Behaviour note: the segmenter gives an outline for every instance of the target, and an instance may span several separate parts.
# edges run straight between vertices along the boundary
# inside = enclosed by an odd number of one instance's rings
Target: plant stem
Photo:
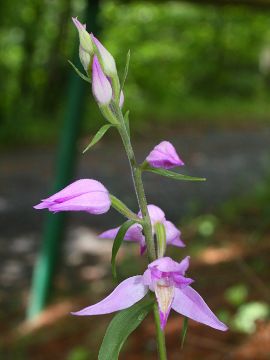
[[[159,357],[160,360],[165,360],[167,359],[166,348],[164,332],[161,330],[160,323],[160,319],[158,306],[156,302],[155,301],[154,308],[154,316],[156,329],[157,341],[157,345],[158,349]]]
[[[130,166],[132,174],[133,181],[138,203],[141,211],[144,222],[143,227],[144,233],[147,249],[148,258],[150,262],[156,259],[156,251],[153,237],[152,232],[152,227],[147,207],[147,203],[144,189],[142,181],[142,175],[141,170],[137,163],[130,139],[128,134],[123,116],[119,106],[115,104],[114,108],[114,112],[119,122],[120,126],[117,126],[124,145],[126,151]]]
[[[121,109],[116,102],[112,107],[113,113],[119,122],[118,129],[124,145],[130,165],[133,181],[138,203],[142,214],[143,222],[143,227],[149,262],[151,262],[157,258],[157,252],[155,248],[155,245],[152,232],[152,227],[150,217],[148,211],[146,198],[143,184],[142,179],[142,169],[138,166],[132,146],[130,138]],[[156,329],[156,336],[158,348],[159,356],[159,360],[167,360],[165,338],[163,331],[161,330],[160,323],[159,311],[157,303],[155,299],[154,310],[154,314]]]

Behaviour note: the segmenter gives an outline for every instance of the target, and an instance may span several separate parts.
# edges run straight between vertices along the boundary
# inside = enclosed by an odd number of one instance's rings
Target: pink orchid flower
[[[162,141],[160,144],[156,145],[146,158],[146,160],[151,166],[155,168],[159,168],[170,169],[175,167],[184,165],[184,163],[179,157],[174,147],[170,142],[166,141]]]
[[[152,231],[155,235],[155,223],[161,223],[164,225],[166,233],[166,240],[167,244],[179,247],[186,247],[180,237],[181,233],[175,226],[172,222],[166,220],[164,212],[160,208],[152,204],[147,206],[152,226]],[[143,254],[146,249],[145,238],[142,232],[142,226],[139,224],[133,224],[127,231],[125,235],[124,240],[128,241],[132,241],[140,243],[141,254]],[[114,239],[116,236],[120,227],[117,227],[106,231],[99,235],[100,238]],[[137,215],[141,218],[143,217],[140,211]]]
[[[55,194],[46,199],[42,200],[38,205],[34,206],[35,209],[44,209],[46,208],[50,211],[56,213],[62,211],[85,211],[92,214],[96,215],[106,213],[109,209],[111,205],[110,195],[107,189],[98,181],[91,179],[82,179],[74,182]]]
[[[168,257],[164,257],[156,260],[149,264],[147,269],[144,274],[131,277],[125,280],[118,285],[111,294],[101,301],[72,314],[81,316],[98,315],[110,313],[128,308],[140,300],[150,291],[154,292],[158,303],[161,324],[161,328],[164,329],[171,309],[189,318],[218,330],[227,331],[227,326],[218,319],[198,293],[193,288],[189,286],[194,280],[185,277],[185,273],[189,266],[189,257],[187,257],[179,263]]]

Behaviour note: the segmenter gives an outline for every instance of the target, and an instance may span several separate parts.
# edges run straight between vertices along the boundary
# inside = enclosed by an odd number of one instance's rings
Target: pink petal
[[[147,207],[149,214],[152,225],[152,226],[157,222],[161,222],[162,224],[165,220],[165,215],[163,211],[157,206],[152,204],[151,204],[147,206]],[[142,217],[142,214],[140,210],[137,216]]]
[[[124,240],[129,241],[140,242],[144,242],[144,237],[142,234],[142,230],[140,225],[134,224],[128,229],[125,235]],[[120,227],[115,227],[117,228],[110,229],[106,231],[99,235],[100,238],[115,239],[116,236]]]
[[[185,273],[187,270],[189,266],[190,256],[186,256],[179,264],[179,272],[184,275],[185,275]]]
[[[190,278],[188,278],[182,275],[173,273],[175,274],[172,275],[173,282],[174,280],[175,287],[182,289],[186,287],[192,283],[194,282],[194,280]]]
[[[60,203],[55,202],[49,205],[49,211],[57,212],[62,211],[85,211],[95,215],[106,213],[109,209],[111,204],[110,199],[107,193],[101,192],[95,192],[91,193],[87,193],[65,201]]]
[[[161,272],[181,272],[182,267],[181,266],[181,262],[180,264],[169,257],[164,257],[156,260],[149,264],[148,267],[149,269],[154,268],[155,268]]]
[[[81,179],[74,182],[67,186],[66,187],[43,201],[50,202],[61,202],[86,193],[93,192],[103,192],[107,194],[108,194],[108,190],[98,181],[91,179]]]
[[[160,144],[156,145],[146,158],[146,160],[152,167],[168,169],[184,165],[183,161],[180,159],[174,147],[170,142],[166,141],[162,141]]]
[[[185,247],[185,245],[181,239],[180,238],[181,232],[175,226],[172,222],[166,220],[164,223],[165,228],[166,232],[166,236],[167,244],[173,245],[179,247]]]
[[[226,325],[221,322],[209,308],[202,298],[194,289],[189,286],[182,289],[175,288],[175,295],[174,299],[172,303],[172,308],[177,312],[194,320],[219,330],[224,331],[228,329]]]
[[[77,312],[71,313],[74,315],[84,316],[91,315],[97,315],[110,313],[121,310],[127,308],[131,306],[140,300],[145,296],[148,291],[148,287],[142,284],[142,276],[138,275],[129,278],[120,283],[111,294],[101,301],[91,306],[85,308]]]
[[[116,236],[120,228],[120,225],[119,227],[113,228],[106,231],[102,233],[98,236],[99,238],[108,239],[115,239]]]

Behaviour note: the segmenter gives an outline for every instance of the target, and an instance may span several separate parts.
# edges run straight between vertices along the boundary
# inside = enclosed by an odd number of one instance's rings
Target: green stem
[[[142,217],[144,221],[143,226],[144,233],[149,261],[151,262],[156,259],[156,251],[153,237],[152,232],[152,227],[147,207],[147,203],[144,189],[142,181],[142,173],[140,168],[136,161],[135,155],[132,146],[128,132],[126,128],[125,121],[121,111],[118,105],[114,104],[113,110],[119,122],[118,129],[124,145],[130,165],[131,170],[136,194],[138,202],[140,208],[142,213]]]
[[[152,227],[147,207],[147,202],[146,198],[143,184],[142,179],[142,171],[139,165],[137,164],[134,152],[132,146],[130,138],[122,112],[118,104],[114,102],[111,108],[112,109],[112,113],[118,121],[118,129],[124,145],[126,151],[130,166],[135,190],[139,206],[142,214],[143,222],[142,224],[146,243],[149,262],[151,262],[157,258],[157,253],[152,233]],[[159,356],[160,360],[167,360],[165,340],[164,334],[160,326],[160,318],[159,314],[158,305],[155,301],[154,308],[154,315],[156,327],[156,335],[158,347]]]
[[[157,303],[155,303],[154,306],[154,314],[155,324],[156,328],[157,342],[159,357],[160,360],[165,360],[167,359],[166,348],[164,332],[161,330],[160,321],[159,311]]]

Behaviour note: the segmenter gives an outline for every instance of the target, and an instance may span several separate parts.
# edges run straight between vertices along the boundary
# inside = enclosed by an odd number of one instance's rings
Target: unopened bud
[[[110,77],[114,77],[117,73],[115,61],[113,57],[110,53],[100,42],[92,33],[91,36],[93,42],[96,46],[99,53],[100,54],[97,54],[101,62],[102,67],[105,74]]]
[[[97,56],[95,55],[93,59],[92,72],[92,90],[95,97],[98,103],[102,105],[108,105],[112,99],[112,89],[111,85],[109,81],[104,74],[98,60]]]
[[[93,55],[94,53],[94,49],[91,38],[90,34],[86,31],[86,25],[81,24],[79,20],[76,18],[72,18],[73,22],[78,30],[80,42],[80,46],[84,51],[90,55]]]

